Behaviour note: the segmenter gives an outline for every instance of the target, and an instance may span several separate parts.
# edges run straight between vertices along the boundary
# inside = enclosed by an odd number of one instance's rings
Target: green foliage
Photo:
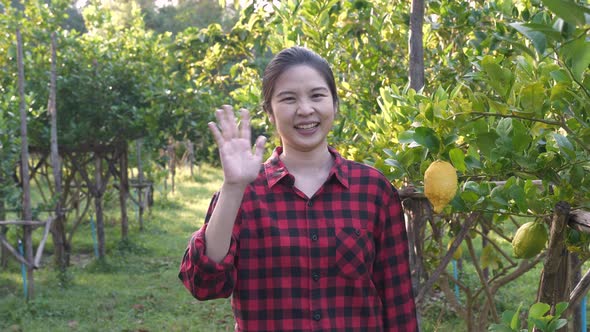
[[[519,332],[529,332],[535,329],[544,332],[554,332],[563,327],[567,324],[567,320],[559,317],[564,313],[568,306],[568,302],[561,302],[556,305],[554,315],[548,313],[552,306],[539,302],[532,305],[529,310],[526,322],[527,322],[528,329],[521,329],[522,325],[521,318],[521,304],[516,311],[503,311],[501,324],[492,324],[487,331],[502,332],[508,332],[512,331]]]

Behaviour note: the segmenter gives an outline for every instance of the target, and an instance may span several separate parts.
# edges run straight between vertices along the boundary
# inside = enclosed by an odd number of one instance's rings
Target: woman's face
[[[312,67],[305,65],[296,65],[288,69],[280,75],[276,81],[271,101],[272,111],[270,115],[270,120],[275,126],[280,136],[285,151],[309,152],[318,149],[325,149],[327,145],[327,136],[333,125],[336,109],[328,84],[321,74]]]

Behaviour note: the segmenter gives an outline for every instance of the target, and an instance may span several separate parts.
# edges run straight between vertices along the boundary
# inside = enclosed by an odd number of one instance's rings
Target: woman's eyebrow
[[[275,97],[278,97],[286,95],[291,95],[296,94],[292,91],[291,91],[285,90],[287,91],[282,91],[276,94]]]
[[[281,91],[276,94],[275,97],[280,97],[286,95],[291,95],[296,94],[294,91],[286,90],[282,91]],[[308,91],[313,92],[319,92],[317,91],[327,92],[330,90],[326,87],[320,86],[322,87],[315,87]]]

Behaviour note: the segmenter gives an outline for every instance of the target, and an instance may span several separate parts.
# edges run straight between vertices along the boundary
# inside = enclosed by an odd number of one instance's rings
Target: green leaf
[[[512,122],[513,134],[512,132],[514,151],[517,152],[522,152],[526,150],[531,143],[532,139],[527,127],[519,120],[513,120]]]
[[[509,25],[511,26],[526,37],[532,42],[534,47],[540,55],[543,55],[545,51],[547,43],[547,39],[544,33],[534,29],[529,28],[525,24],[521,23],[513,23]]]
[[[406,144],[414,143],[415,142],[414,138],[414,134],[415,134],[414,130],[408,130],[403,132],[398,135],[398,139],[399,143]]]
[[[517,330],[519,326],[519,317],[522,305],[522,303],[521,303],[514,314],[510,323],[510,327],[514,330]]]
[[[537,319],[542,317],[549,311],[551,307],[547,304],[545,303],[537,302],[530,307],[529,312],[529,318],[537,318]]]
[[[460,197],[467,203],[473,203],[477,202],[480,198],[481,196],[471,191],[465,191],[467,192],[462,192],[460,193]]]
[[[571,70],[573,75],[576,80],[581,81],[583,78],[584,73],[590,64],[590,43],[587,42],[585,38],[580,38],[563,46],[560,50],[560,55],[565,58],[565,63]]]
[[[568,308],[569,304],[568,302],[560,302],[556,304],[555,311],[555,316],[557,317],[561,317],[561,314]]]
[[[557,330],[565,326],[566,326],[567,322],[568,322],[567,319],[560,319],[559,318],[558,323],[555,328]]]
[[[532,84],[525,86],[520,90],[520,104],[522,108],[526,111],[533,113],[539,114],[539,112],[542,108],[545,98],[545,91],[541,82],[537,82]]]
[[[532,317],[529,316],[529,325],[533,325],[534,323],[534,326],[542,331],[547,331],[547,324],[542,318],[538,318]]]
[[[449,151],[449,156],[453,165],[457,170],[461,172],[465,172],[466,168],[465,160],[465,156],[462,150],[458,148],[454,148]]]
[[[391,166],[398,169],[403,169],[403,167],[397,160],[388,158],[388,159],[385,160],[385,164],[389,166]]]
[[[573,145],[572,144],[567,137],[564,136],[558,133],[553,133],[552,135],[556,142],[561,152],[566,158],[570,159],[575,158],[575,154]]]
[[[585,18],[584,14],[587,8],[579,5],[572,1],[566,0],[542,0],[543,4],[551,11],[564,20],[569,23],[580,26],[585,24]]]
[[[425,127],[419,127],[415,129],[414,138],[415,142],[427,148],[436,153],[440,147],[440,140],[436,134],[431,128]]]
[[[563,83],[571,83],[571,79],[565,69],[559,69],[551,72],[550,73],[550,77],[556,81],[556,82]]]
[[[514,316],[515,316],[518,311],[516,312],[508,310],[507,310],[502,313],[501,321],[505,326],[509,326],[512,327],[511,324],[512,321]]]
[[[477,139],[477,145],[479,146],[480,150],[484,156],[489,157],[487,158],[491,157],[492,151],[496,146],[496,140],[497,140],[499,136],[494,132],[486,132],[488,133],[483,133],[478,135],[476,139]]]
[[[512,136],[512,119],[510,118],[504,118],[499,121],[499,122],[496,128],[496,133],[501,137],[508,137]]]
[[[499,94],[503,97],[507,96],[512,86],[513,73],[510,69],[506,68],[502,68],[499,64],[495,62],[497,60],[490,56],[486,56],[482,59],[481,64],[489,79],[488,82],[494,89]]]

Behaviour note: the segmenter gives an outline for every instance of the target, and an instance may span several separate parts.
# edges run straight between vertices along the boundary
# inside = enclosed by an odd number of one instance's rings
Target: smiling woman
[[[217,123],[208,124],[218,146],[225,181],[211,201],[203,227],[193,234],[182,260],[179,277],[185,286],[197,299],[204,300],[231,296],[237,331],[294,331],[311,330],[336,331],[418,331],[411,283],[406,231],[398,193],[385,176],[372,167],[345,159],[326,142],[338,107],[336,84],[329,63],[313,51],[300,47],[292,47],[277,54],[266,68],[263,79],[263,107],[280,136],[281,143],[266,162],[261,163],[266,138],[259,137],[252,152],[249,112],[242,109],[239,127],[232,107],[227,105],[216,111]]]

